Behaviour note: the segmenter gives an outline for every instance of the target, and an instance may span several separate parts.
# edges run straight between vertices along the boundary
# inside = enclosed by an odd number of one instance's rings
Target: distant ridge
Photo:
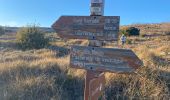
[[[23,27],[5,27],[5,31],[9,33],[15,33],[21,28]],[[40,30],[47,33],[55,32],[52,28],[46,27],[39,27]]]
[[[162,34],[168,32],[170,32],[170,22],[165,22],[163,23],[154,23],[140,24],[140,23],[138,24],[124,25],[121,26],[121,30],[123,28],[134,27],[139,28],[142,35],[143,34]],[[6,32],[9,33],[15,33],[22,27],[5,27]],[[48,27],[39,27],[40,30],[46,33],[56,32],[52,29],[53,28]]]

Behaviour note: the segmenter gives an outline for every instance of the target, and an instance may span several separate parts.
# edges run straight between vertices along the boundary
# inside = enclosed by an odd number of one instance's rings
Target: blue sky
[[[23,26],[29,24],[35,23],[38,24],[43,27],[50,27],[53,22],[57,20],[60,16],[65,15],[83,15],[87,16],[90,14],[90,10],[89,4],[90,6],[90,0],[0,0],[0,25],[19,26]],[[121,18],[121,25],[133,24],[138,23],[153,23],[166,22],[170,22],[170,0],[105,0],[105,16],[120,16]]]

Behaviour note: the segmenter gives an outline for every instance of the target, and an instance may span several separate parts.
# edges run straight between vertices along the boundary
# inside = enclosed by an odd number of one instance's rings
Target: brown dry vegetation
[[[170,35],[170,23],[159,23],[157,24],[137,24],[131,25],[123,26],[120,28],[134,27],[139,28],[141,30],[141,34],[144,35],[154,35],[152,34],[157,35]]]
[[[56,38],[51,41],[51,46],[47,48],[38,50],[34,50],[22,51],[16,48],[14,40],[7,40],[5,39],[0,41],[0,100],[83,100],[84,82],[85,71],[81,70],[71,69],[69,66],[69,51],[70,45],[78,44],[83,45],[87,45],[88,41],[72,40],[64,40]],[[133,74],[122,74],[106,73],[105,75],[107,82],[103,96],[107,100],[124,100],[122,99],[128,100],[137,99],[141,100],[145,99],[150,100],[166,100],[170,99],[170,40],[170,36],[158,36],[154,37],[133,37],[127,38],[131,41],[131,44],[127,44],[124,48],[129,48],[133,50],[145,64]],[[105,47],[113,47],[114,43],[110,43]]]

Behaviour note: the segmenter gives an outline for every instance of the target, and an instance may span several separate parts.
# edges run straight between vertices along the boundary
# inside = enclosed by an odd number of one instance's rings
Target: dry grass
[[[111,74],[107,73],[106,75],[107,81],[107,85],[105,93],[105,96],[107,100],[124,99],[142,99],[140,100],[147,99],[165,100],[169,99],[169,95],[170,86],[169,88],[170,80],[169,82],[170,76],[170,70],[169,65],[165,65],[161,64],[164,62],[159,62],[157,58],[156,60],[157,55],[155,51],[154,53],[153,50],[148,48],[147,46],[140,46],[134,49],[134,50],[139,57],[143,60],[144,64],[145,65],[134,73],[136,74],[127,75],[115,74]],[[157,51],[161,48],[159,48],[155,50]]]
[[[158,24],[137,24],[131,25],[123,26],[120,28],[134,27],[136,27],[140,29],[141,30],[141,34],[148,35],[168,35],[170,31],[170,23],[162,23]]]
[[[61,100],[63,99],[68,100],[69,97],[73,100],[80,100],[81,97],[82,99],[83,93],[83,79],[80,78],[70,73],[71,71],[69,68],[69,58],[68,56],[61,58],[57,58],[56,56],[56,52],[47,49],[43,49],[41,50],[19,51],[11,51],[1,52],[3,58],[0,61],[0,89],[1,93],[0,94],[0,98],[1,100],[5,99],[9,100],[13,99],[22,100],[40,100],[57,99]],[[70,93],[74,88],[76,92]],[[72,95],[76,95],[76,97],[72,97]]]
[[[81,70],[71,69],[69,65],[69,47],[66,45],[75,45],[73,44],[82,45],[87,45],[88,41],[72,40],[68,40],[66,41],[59,41],[50,43],[54,46],[45,49],[24,51],[16,50],[18,49],[8,46],[0,45],[4,48],[0,50],[0,100],[83,100],[84,81],[85,71]],[[166,42],[169,37],[162,37],[162,41],[158,41],[154,38],[149,40],[149,42],[147,38],[140,38],[136,37],[132,39],[135,43],[126,46],[129,48],[132,48],[133,50],[140,58],[144,62],[144,66],[142,67],[133,74],[127,75],[108,73],[105,74],[107,83],[103,96],[108,100],[124,99],[129,100],[134,99],[141,100],[145,99],[162,100],[168,100],[170,93],[170,68],[168,55],[170,49],[170,45],[161,45],[162,42]],[[2,41],[5,42],[10,44],[12,42],[6,41]],[[151,43],[155,43],[153,48]]]

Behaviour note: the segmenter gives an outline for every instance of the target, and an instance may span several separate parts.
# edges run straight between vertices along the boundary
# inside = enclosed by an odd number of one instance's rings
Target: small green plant
[[[1,35],[5,34],[5,30],[4,27],[0,26],[0,35]]]
[[[17,36],[16,37],[19,48],[24,49],[38,49],[43,48],[48,45],[48,41],[50,41],[46,38],[45,37],[42,31],[40,31],[38,27],[35,25],[31,25],[33,26],[29,26],[21,28],[17,33]]]
[[[128,39],[126,40],[126,44],[132,44],[132,40]]]
[[[126,37],[128,35],[127,31],[124,27],[124,29],[121,29],[120,32],[121,36],[123,33]]]

